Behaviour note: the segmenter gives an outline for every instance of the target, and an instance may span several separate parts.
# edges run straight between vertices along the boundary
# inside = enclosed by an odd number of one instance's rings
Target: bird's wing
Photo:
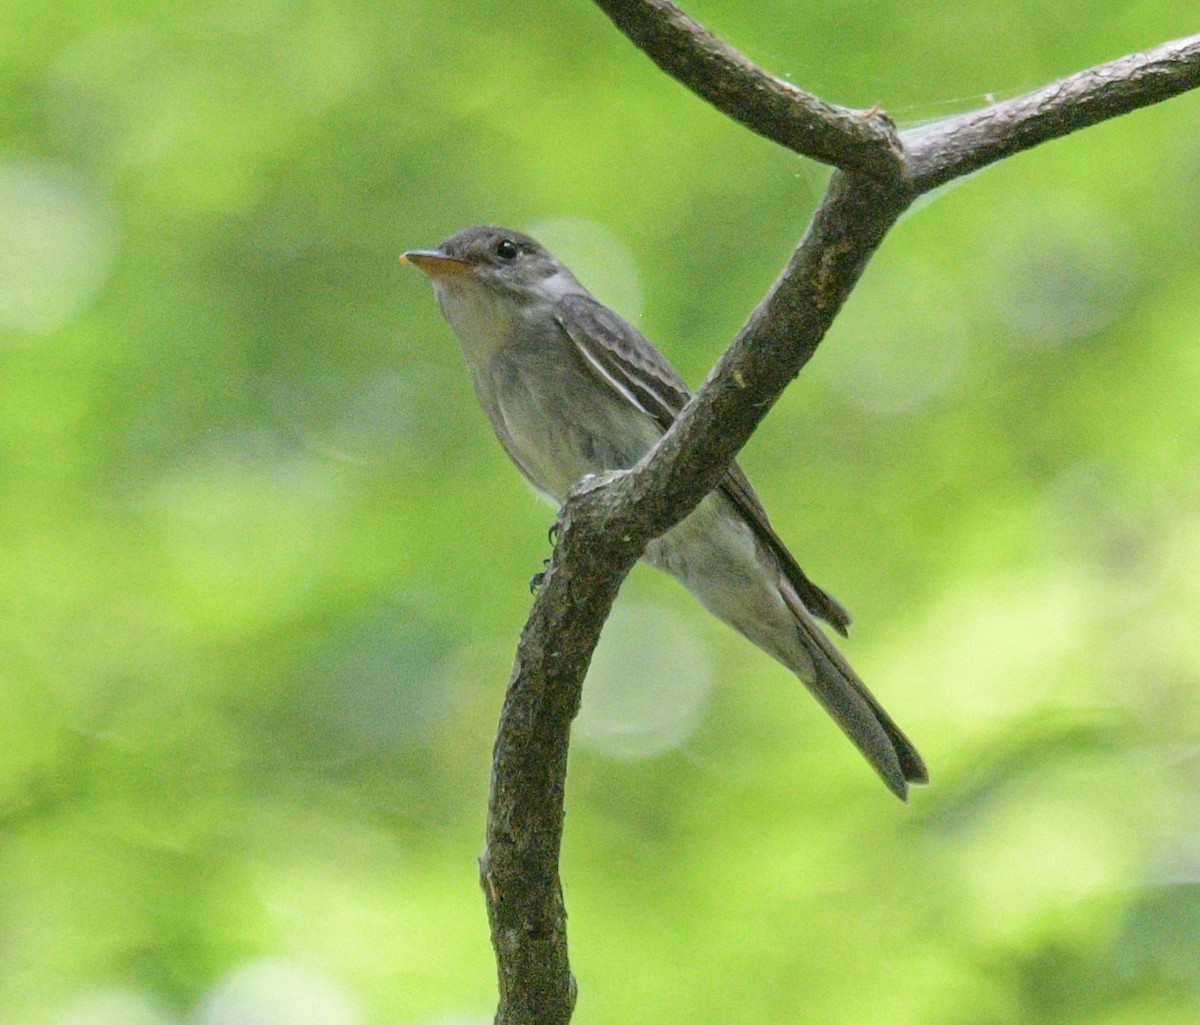
[[[629,323],[588,295],[572,295],[559,300],[564,311],[556,317],[561,329],[600,377],[658,423],[665,433],[692,396],[685,382],[663,355]],[[785,576],[808,611],[829,623],[844,636],[851,619],[844,607],[808,578],[773,528],[761,502],[741,468],[733,462],[720,486],[764,545],[775,555]]]
[[[630,324],[614,312],[587,295],[570,295],[559,300],[563,312],[556,315],[559,325],[593,370],[612,387],[654,419],[665,433],[692,395],[682,378],[661,353]]]
[[[772,552],[778,560],[786,578],[807,610],[830,625],[845,637],[852,618],[845,608],[833,597],[809,579],[772,526],[761,502],[745,474],[737,464],[732,463],[721,487],[742,513],[758,537]]]

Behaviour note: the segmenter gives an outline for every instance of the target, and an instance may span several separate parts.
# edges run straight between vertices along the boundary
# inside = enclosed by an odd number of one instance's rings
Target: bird
[[[459,343],[478,400],[501,446],[535,490],[557,505],[583,477],[633,467],[666,431],[692,396],[686,384],[664,355],[631,324],[593,297],[564,264],[530,236],[511,229],[486,225],[462,229],[432,249],[407,250],[400,259],[424,272]],[[929,775],[920,754],[816,622],[821,619],[844,637],[851,619],[843,607],[806,575],[775,530],[744,471],[733,462],[719,484],[685,519],[648,545],[642,559],[675,578],[711,612],[798,677],[896,796],[907,801],[909,784],[926,784]]]

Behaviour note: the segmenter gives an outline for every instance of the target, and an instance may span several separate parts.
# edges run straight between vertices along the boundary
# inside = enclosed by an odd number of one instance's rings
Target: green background
[[[656,70],[588,3],[212,0],[191,3],[6,1],[0,31],[0,1012],[4,1025],[467,1025],[491,1020],[496,985],[477,873],[494,724],[550,520],[491,439],[427,284],[396,257],[481,220],[534,230],[698,383],[784,263],[828,174],[727,121]],[[905,807],[892,799],[791,677],[646,569],[634,571],[598,654],[572,759],[563,868],[582,1023],[1195,1023],[1200,1010],[1200,101],[1195,93],[1025,154],[950,189],[896,227],[822,349],[747,447],[743,461],[802,564],[856,615],[847,654],[924,752],[934,781]],[[1069,72],[1195,31],[1194,10],[1176,0],[1114,3],[1098,18],[1092,0],[832,4],[695,0],[690,11],[761,63],[838,103],[883,107],[909,126],[1020,93]]]

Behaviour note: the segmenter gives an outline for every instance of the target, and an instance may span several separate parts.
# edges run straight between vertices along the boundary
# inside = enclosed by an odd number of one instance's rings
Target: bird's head
[[[496,298],[503,297],[522,304],[553,299],[580,287],[566,267],[531,237],[513,230],[494,226],[477,226],[462,230],[443,241],[436,249],[408,251],[401,256],[402,261],[416,266],[430,278],[440,296],[444,292],[484,290]]]

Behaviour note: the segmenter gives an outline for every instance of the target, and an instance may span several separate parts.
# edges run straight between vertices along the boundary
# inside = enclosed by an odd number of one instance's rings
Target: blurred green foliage
[[[476,878],[494,722],[549,521],[490,438],[427,285],[396,256],[480,220],[538,229],[600,296],[622,307],[697,383],[778,271],[821,193],[826,173],[729,123],[660,74],[587,3],[145,0],[105,4],[7,0],[0,36],[0,1020],[9,1025],[337,1025],[490,1021],[494,973]],[[599,653],[570,774],[564,872],[582,1022],[1191,1023],[1200,1014],[1200,139],[1194,93],[1021,156],[950,190],[897,227],[823,348],[746,450],[744,462],[802,563],[857,615],[849,655],[926,754],[934,782],[906,807],[892,800],[789,675],[705,616],[669,583],[637,570]],[[1086,0],[831,4],[697,0],[688,9],[767,66],[843,104],[881,105],[909,124],[977,106],[1194,30],[1193,11],[1173,0],[1118,4],[1099,18]],[[661,651],[638,659],[648,629]]]

